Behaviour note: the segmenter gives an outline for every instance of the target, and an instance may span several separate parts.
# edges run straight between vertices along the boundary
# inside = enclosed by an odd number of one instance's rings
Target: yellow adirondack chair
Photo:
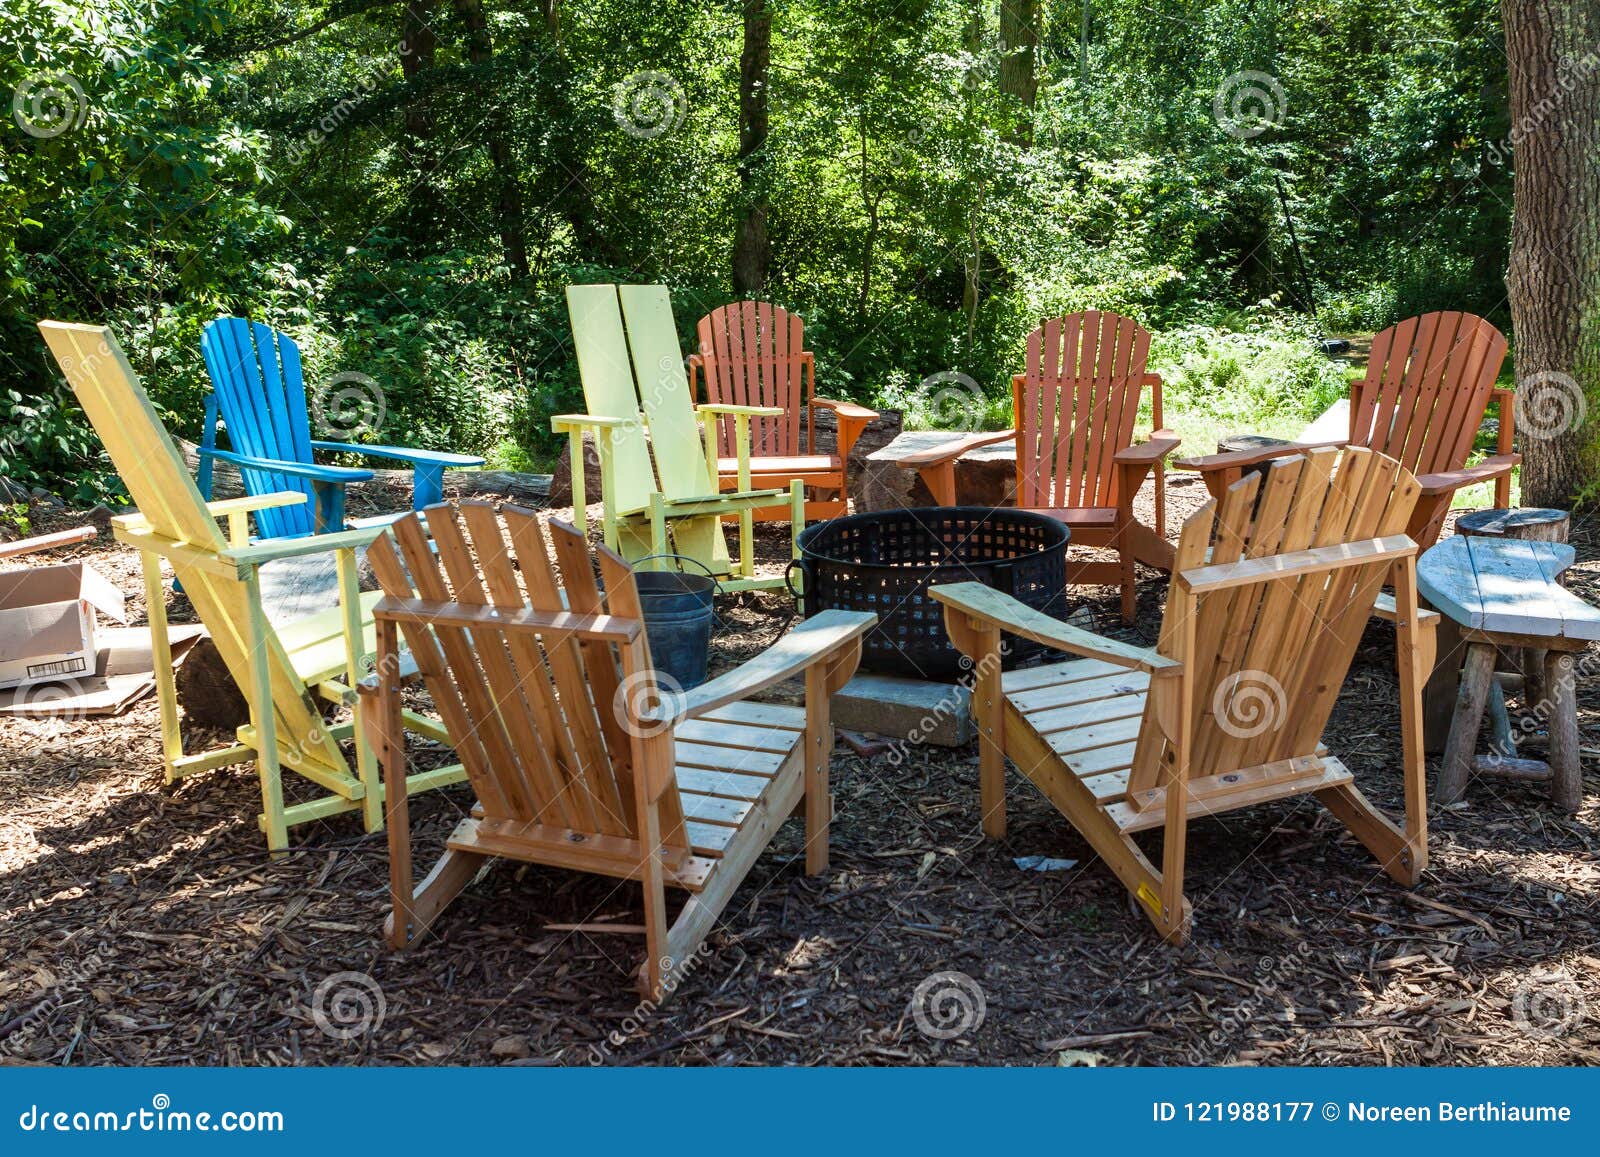
[[[451,834],[443,857],[418,889],[413,887],[407,799],[398,791],[388,803],[392,908],[385,934],[396,949],[421,936],[448,903],[496,856],[642,882],[644,911],[646,954],[639,981],[651,1000],[670,992],[725,905],[786,817],[804,808],[807,873],[822,873],[828,861],[830,696],[852,675],[874,614],[833,610],[814,616],[750,662],[685,694],[664,696],[657,689],[632,571],[617,554],[600,550],[604,595],[597,585],[585,536],[573,526],[550,524],[564,589],[558,587],[550,562],[550,543],[533,512],[464,502],[460,514],[437,506],[428,512],[437,552],[433,557],[415,514],[396,522],[393,537],[375,543],[369,556],[387,596],[377,607],[379,671],[360,686],[387,779],[399,779],[407,769],[400,714],[399,636],[403,635],[471,779],[479,803]],[[801,674],[806,679],[805,707],[749,703],[746,699],[764,687]],[[667,924],[666,887],[690,893],[675,921]]]
[[[312,696],[357,708],[353,688],[371,654],[374,634],[369,610],[381,595],[359,593],[355,553],[383,533],[381,526],[250,545],[249,517],[256,511],[303,503],[308,496],[293,491],[206,503],[119,344],[106,327],[43,321],[38,326],[104,445],[139,513],[113,519],[114,537],[141,553],[160,709],[164,767],[167,781],[254,758],[263,790],[260,825],[274,854],[288,849],[288,827],[360,809],[368,831],[382,827],[383,803],[375,758],[352,724],[327,725]],[[238,730],[236,745],[193,755],[183,751],[171,661],[160,563],[167,559],[250,707],[250,723]],[[328,552],[336,554],[341,604],[274,630],[268,622],[261,601],[260,567],[272,561]],[[286,807],[280,774],[284,766],[327,790],[327,795]],[[411,791],[459,782],[465,774],[459,766],[414,775],[407,782]],[[425,717],[408,713],[407,724],[439,738],[443,730]],[[354,772],[338,743],[355,737],[357,758]]]
[[[671,552],[691,558],[718,576],[731,576],[720,584],[728,590],[781,586],[783,577],[754,578],[753,513],[758,508],[788,506],[793,542],[804,528],[804,486],[798,479],[786,489],[754,489],[751,483],[750,418],[782,414],[778,408],[714,404],[694,406],[666,286],[572,285],[565,291],[588,413],[554,416],[552,430],[569,436],[575,514],[587,530],[582,449],[583,432],[594,434],[601,462],[604,541],[635,563]],[[720,492],[716,420],[730,416],[736,425],[737,490]],[[730,514],[739,519],[739,557],[731,558],[721,527],[721,516]]]
[[[1007,596],[970,582],[933,587],[953,639],[975,665],[974,713],[979,726],[982,823],[987,836],[1005,836],[1004,769],[1007,757],[1061,810],[1137,899],[1164,938],[1179,944],[1187,937],[1192,911],[1183,893],[1185,842],[1189,820],[1301,794],[1313,794],[1374,853],[1389,876],[1410,887],[1428,862],[1420,690],[1433,661],[1435,613],[1418,611],[1414,543],[1403,533],[1421,492],[1417,479],[1392,459],[1363,448],[1317,450],[1271,463],[1265,478],[1246,476],[1184,523],[1158,646],[1149,649],[1109,640],[1048,618]],[[1321,736],[1367,620],[1386,581],[1394,586],[1406,815],[1403,829],[1379,812],[1354,785],[1350,771],[1321,744]],[[1000,633],[1011,632],[1083,658],[1001,674]],[[1162,868],[1154,867],[1131,837],[1150,828],[1164,831]]]

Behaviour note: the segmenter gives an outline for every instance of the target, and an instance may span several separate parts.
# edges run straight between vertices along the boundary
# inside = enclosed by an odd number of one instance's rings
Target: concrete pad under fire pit
[[[958,684],[940,683],[889,675],[860,674],[851,679],[833,698],[831,714],[834,726],[917,744],[956,748],[970,741],[975,733],[971,715],[969,688]]]

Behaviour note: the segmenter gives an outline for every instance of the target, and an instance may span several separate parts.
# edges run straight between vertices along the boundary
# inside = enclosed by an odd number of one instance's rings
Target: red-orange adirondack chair
[[[1048,515],[1069,524],[1075,544],[1116,549],[1117,562],[1079,562],[1068,565],[1068,583],[1120,585],[1123,620],[1132,622],[1135,602],[1135,561],[1170,571],[1174,550],[1165,538],[1164,457],[1180,444],[1175,432],[1161,428],[1161,376],[1146,371],[1150,333],[1133,321],[1111,312],[1088,311],[1048,320],[1028,336],[1026,371],[1013,377],[1015,429],[979,435],[901,458],[900,465],[916,467],[937,502],[955,505],[954,461],[971,448],[1009,439],[1016,441],[1017,481],[1016,506]],[[1133,515],[1132,500],[1151,471],[1155,471],[1155,527],[1144,525]],[[1153,432],[1148,440],[1136,445],[1132,438],[1144,387],[1151,388]]]
[[[1513,450],[1514,421],[1513,390],[1494,386],[1507,350],[1506,338],[1484,318],[1462,312],[1434,312],[1400,322],[1374,336],[1365,376],[1352,383],[1348,439],[1323,445],[1363,445],[1395,459],[1416,476],[1422,492],[1406,533],[1424,550],[1437,540],[1454,493],[1463,487],[1494,479],[1496,508],[1510,506],[1510,472],[1521,460]],[[1211,496],[1220,498],[1246,469],[1304,446],[1279,446],[1175,461],[1175,467],[1201,471]],[[1500,404],[1496,453],[1473,467],[1465,462],[1491,400]]]
[[[720,420],[718,474],[723,489],[787,487],[795,479],[807,486],[806,520],[830,518],[847,512],[846,469],[850,451],[863,428],[879,414],[866,407],[816,396],[813,353],[804,349],[804,320],[771,303],[746,301],[725,305],[702,318],[698,324],[699,352],[689,358],[692,390],[703,379],[708,403],[768,407],[779,412],[750,418],[726,417]],[[836,451],[830,454],[817,452],[815,414],[818,407],[834,411],[837,423]],[[737,421],[751,422],[751,478],[740,482],[735,455]],[[782,510],[756,511],[756,520],[782,519]],[[806,416],[805,453],[801,445],[801,412]]]

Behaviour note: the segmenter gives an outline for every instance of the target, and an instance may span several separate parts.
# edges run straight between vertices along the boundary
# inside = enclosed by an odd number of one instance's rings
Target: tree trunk
[[[770,256],[767,217],[769,206],[765,151],[769,130],[769,77],[772,13],[768,0],[743,0],[743,47],[740,59],[739,113],[740,121],[740,145],[738,168],[743,208],[737,230],[732,265],[732,281],[735,294],[760,294],[767,284]]]
[[[1522,500],[1525,505],[1567,507],[1596,479],[1594,404],[1600,396],[1600,48],[1600,0],[1503,0],[1514,157],[1514,210],[1511,253],[1507,280],[1514,330],[1514,359],[1518,386],[1517,431],[1522,454]]]
[[[518,182],[503,101],[491,89],[489,95],[491,107],[485,125],[490,157],[497,184],[497,217],[502,245],[507,264],[515,276],[526,278],[529,273],[525,236],[521,188]],[[492,40],[481,0],[453,0],[453,4],[466,29],[468,60],[475,65],[488,65],[493,59]]]
[[[402,150],[416,176],[416,186],[408,199],[407,212],[413,234],[430,241],[433,237],[434,207],[437,201],[434,183],[437,155],[431,144],[434,124],[427,95],[409,95],[404,108]],[[435,0],[408,0],[401,10],[398,52],[404,80],[410,85],[433,69],[438,38],[428,20]]]
[[[1037,88],[1036,59],[1039,40],[1039,13],[1037,0],[1000,0],[999,25],[999,49],[1001,54],[998,82],[1000,91],[1017,99],[1026,111],[1020,125],[1019,138],[1025,140],[1031,139],[1031,115],[1035,105]]]

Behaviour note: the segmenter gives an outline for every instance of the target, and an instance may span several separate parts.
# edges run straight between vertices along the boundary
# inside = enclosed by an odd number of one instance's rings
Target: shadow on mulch
[[[663,1010],[641,1009],[630,981],[643,947],[636,937],[547,930],[546,925],[637,921],[637,886],[502,861],[446,913],[433,936],[406,954],[391,953],[378,935],[387,906],[386,845],[349,815],[296,829],[292,855],[269,861],[257,826],[258,782],[247,765],[162,785],[156,706],[147,700],[119,719],[0,721],[0,1059],[11,1063],[1054,1064],[1062,1059],[1121,1064],[1570,1064],[1600,1061],[1599,693],[1579,687],[1586,779],[1585,809],[1574,818],[1553,810],[1542,787],[1475,782],[1464,805],[1432,811],[1431,867],[1415,892],[1402,890],[1309,798],[1266,806],[1191,826],[1188,877],[1196,934],[1183,950],[1163,946],[1092,851],[1030,785],[1012,777],[1009,839],[985,843],[977,830],[977,749],[914,749],[902,760],[835,749],[832,871],[814,880],[802,874],[800,825],[786,824],[728,908],[704,958]],[[1390,628],[1369,628],[1326,736],[1369,797],[1400,813],[1398,718]],[[725,602],[717,666],[749,657],[777,633],[788,599],[764,593]],[[412,802],[418,865],[427,866],[472,800],[460,786]],[[1165,585],[1147,575],[1134,628],[1119,625],[1113,591],[1085,590],[1083,602],[1107,634],[1153,644]],[[136,558],[105,537],[77,549],[128,591],[140,591]],[[1573,589],[1600,602],[1600,540],[1582,524]],[[1023,872],[1012,860],[1030,854],[1078,861],[1069,871]],[[911,1009],[917,988],[947,997],[920,1026]],[[763,560],[783,558],[785,528],[761,528]],[[1171,527],[1197,501],[1192,488],[1173,487]]]

